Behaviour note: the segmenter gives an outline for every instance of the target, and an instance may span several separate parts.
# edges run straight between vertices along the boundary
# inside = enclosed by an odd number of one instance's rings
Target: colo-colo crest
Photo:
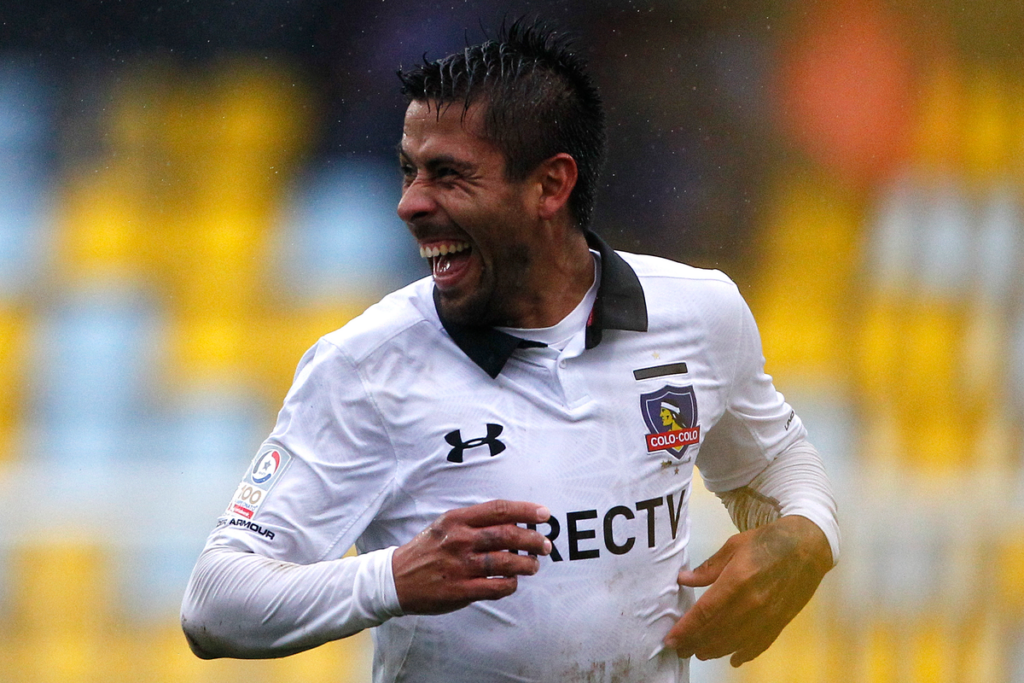
[[[649,431],[646,438],[648,452],[667,451],[677,459],[681,459],[689,446],[700,443],[700,427],[697,423],[697,405],[695,393],[692,386],[682,387],[666,386],[654,392],[641,395],[640,400],[642,414]]]

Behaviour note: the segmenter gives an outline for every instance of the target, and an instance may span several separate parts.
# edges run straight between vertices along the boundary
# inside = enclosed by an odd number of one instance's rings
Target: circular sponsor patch
[[[253,483],[258,484],[262,484],[271,479],[281,466],[281,456],[278,450],[273,449],[266,452],[254,462],[251,474]]]

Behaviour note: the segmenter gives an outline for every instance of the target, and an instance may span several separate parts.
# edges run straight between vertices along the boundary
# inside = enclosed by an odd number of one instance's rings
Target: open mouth
[[[453,287],[467,271],[469,267],[472,250],[468,242],[456,240],[447,240],[419,245],[421,257],[430,259],[434,281],[442,291]]]

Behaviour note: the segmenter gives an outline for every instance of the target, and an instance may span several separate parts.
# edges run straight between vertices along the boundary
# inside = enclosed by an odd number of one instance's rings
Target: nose
[[[403,188],[402,195],[397,207],[397,213],[404,222],[410,224],[429,215],[436,210],[436,204],[429,189],[422,180],[414,179]]]

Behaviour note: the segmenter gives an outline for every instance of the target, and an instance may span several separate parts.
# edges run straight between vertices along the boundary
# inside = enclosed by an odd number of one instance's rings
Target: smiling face
[[[404,187],[397,211],[419,244],[422,256],[429,258],[444,317],[466,325],[497,325],[524,326],[524,310],[530,299],[531,288],[537,285],[534,269],[535,255],[544,247],[537,219],[537,188],[528,181],[510,182],[505,178],[505,161],[500,149],[482,136],[483,105],[473,104],[464,113],[461,105],[442,107],[440,117],[435,103],[412,101],[407,110],[400,151]]]
[[[682,425],[679,422],[678,409],[670,409],[663,404],[660,411],[660,418],[664,427],[676,430],[683,429]]]

